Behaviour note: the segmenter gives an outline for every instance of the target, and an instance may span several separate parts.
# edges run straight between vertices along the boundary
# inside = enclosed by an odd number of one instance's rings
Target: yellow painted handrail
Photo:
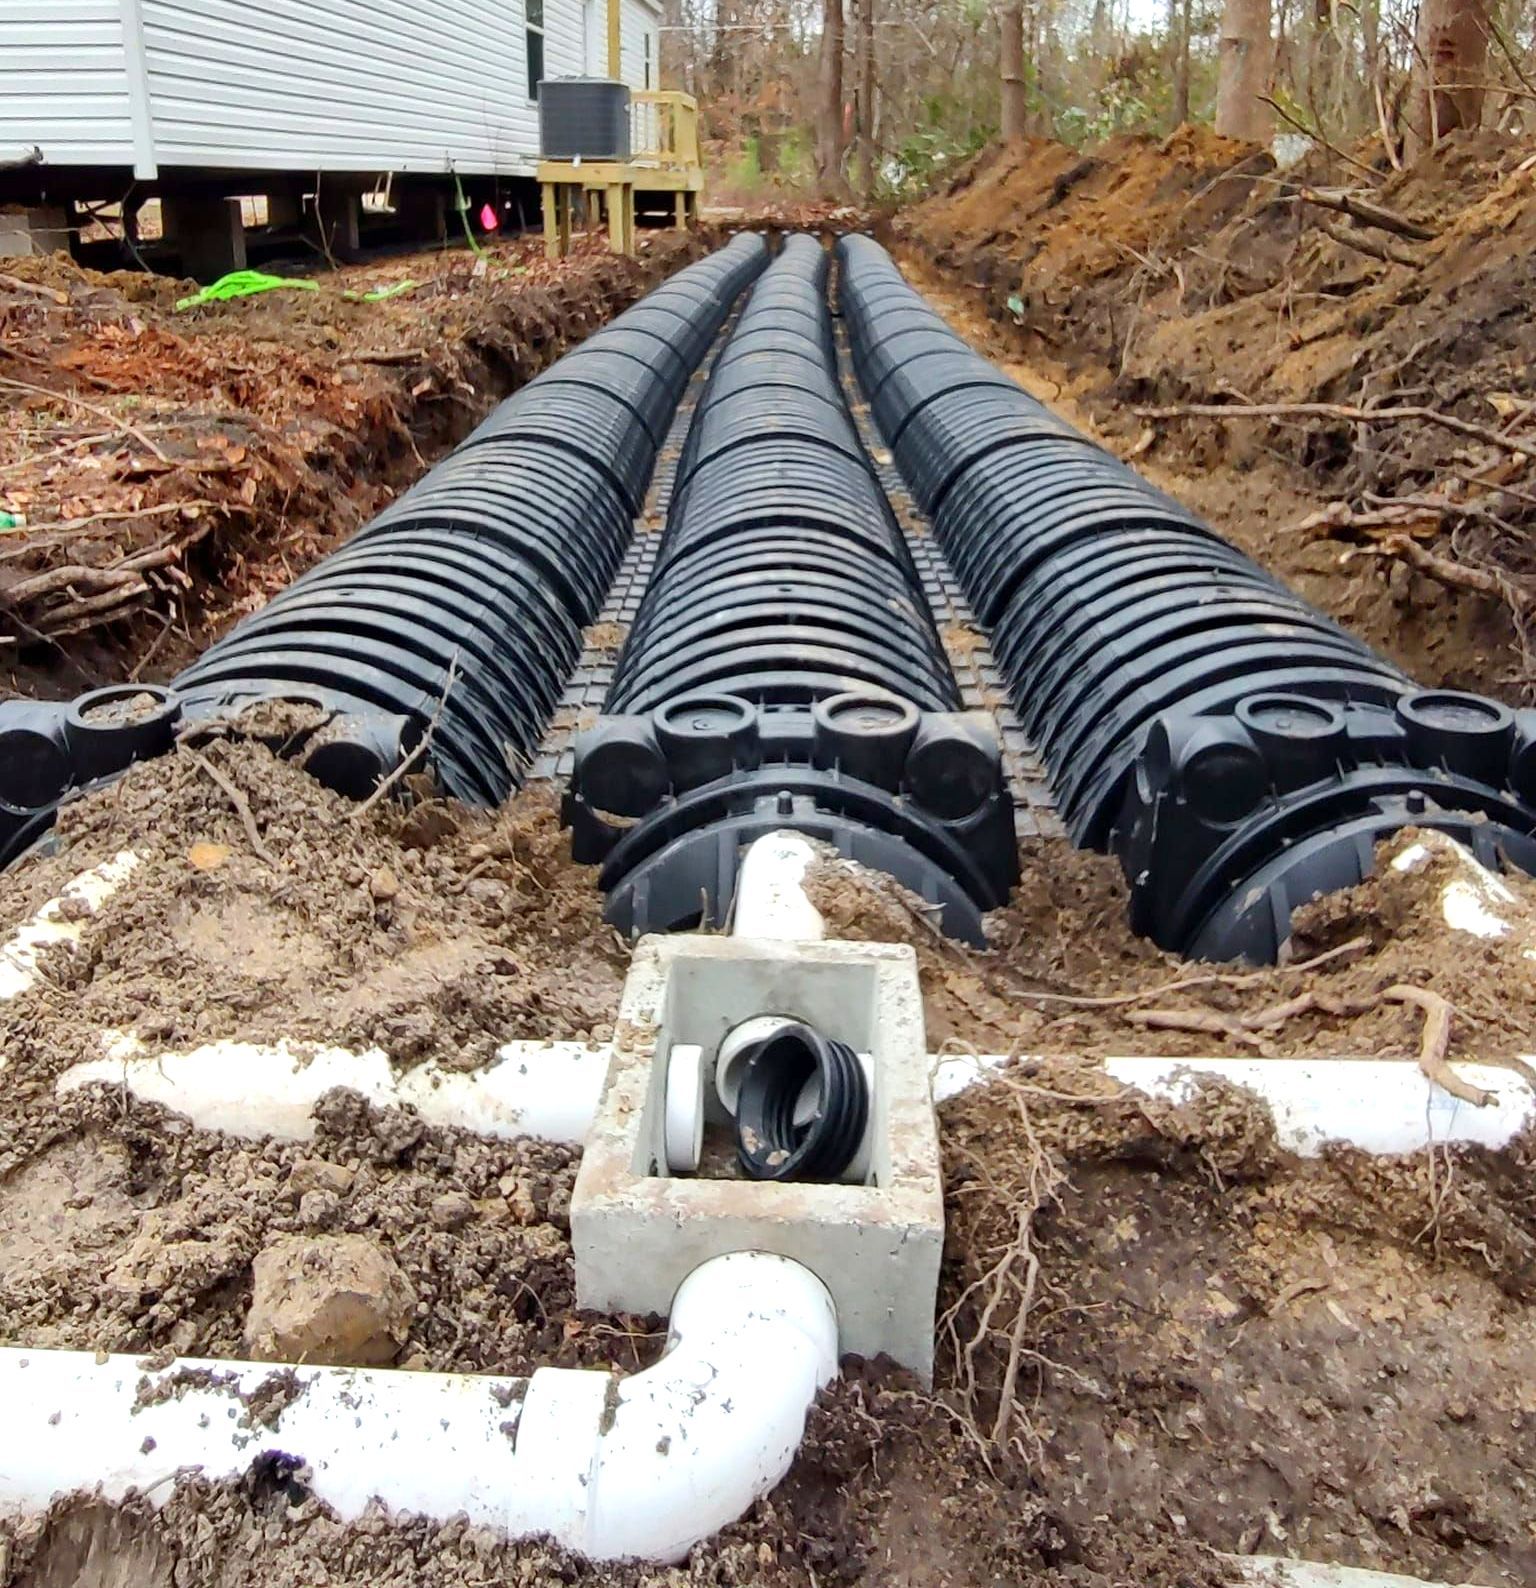
[[[631,95],[632,117],[632,160],[650,160],[684,166],[697,166],[699,162],[698,126],[698,104],[693,96],[677,90],[634,90]]]

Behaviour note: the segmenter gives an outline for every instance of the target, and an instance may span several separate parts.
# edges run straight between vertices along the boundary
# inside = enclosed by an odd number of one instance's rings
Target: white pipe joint
[[[641,1558],[670,1563],[743,1514],[784,1477],[799,1447],[809,1406],[838,1369],[838,1322],[828,1289],[807,1268],[784,1257],[747,1251],[714,1258],[692,1271],[674,1297],[667,1351],[658,1363],[626,1380],[601,1372],[541,1368],[530,1379],[183,1359],[150,1371],[135,1356],[0,1348],[0,1404],[6,1408],[6,1438],[0,1442],[0,1514],[40,1514],[63,1494],[95,1490],[113,1502],[136,1490],[164,1504],[174,1475],[193,1469],[210,1482],[238,1478],[264,1453],[280,1452],[305,1467],[296,1477],[344,1520],[355,1520],[376,1499],[389,1510],[445,1520],[457,1514],[515,1537],[546,1534],[590,1559]],[[281,1410],[263,1420],[252,1404],[261,1391]]]

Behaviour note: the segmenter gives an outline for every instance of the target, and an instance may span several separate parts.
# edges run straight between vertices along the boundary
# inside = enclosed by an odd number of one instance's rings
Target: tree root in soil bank
[[[1438,992],[1396,983],[1368,997],[1340,998],[1312,989],[1249,1014],[1228,1014],[1212,1010],[1160,1009],[1126,1011],[1126,1021],[1145,1028],[1206,1033],[1248,1046],[1261,1054],[1269,1052],[1261,1034],[1299,1016],[1312,1013],[1352,1019],[1389,1003],[1413,1006],[1424,1015],[1417,1064],[1426,1076],[1452,1096],[1478,1107],[1490,1105],[1496,1096],[1462,1079],[1448,1064],[1454,1006]],[[1521,1072],[1531,1068],[1514,1060]]]
[[[938,1321],[936,1334],[948,1343],[955,1361],[954,1411],[988,1465],[1011,1448],[1024,1462],[1030,1459],[1023,1440],[1039,1443],[1016,1400],[1022,1365],[1031,1363],[1044,1370],[1057,1366],[1026,1343],[1041,1281],[1040,1261],[1034,1249],[1033,1232],[1037,1214],[1056,1199],[1065,1180],[1065,1167],[1044,1149],[1031,1119],[1026,1096],[1031,1089],[1019,1076],[1004,1073],[997,1080],[1015,1100],[1022,1141],[1022,1174],[1017,1163],[989,1164],[967,1153],[968,1168],[987,1191],[1012,1203],[1015,1218],[1012,1239],[980,1276],[967,1285]],[[985,1434],[981,1427],[983,1391],[977,1356],[994,1339],[1003,1341],[1004,1365],[994,1413]],[[974,1328],[962,1340],[958,1321],[971,1308],[979,1308]],[[1004,1193],[998,1171],[1023,1184],[1021,1193]],[[994,1324],[1013,1306],[1012,1324],[1004,1333]]]

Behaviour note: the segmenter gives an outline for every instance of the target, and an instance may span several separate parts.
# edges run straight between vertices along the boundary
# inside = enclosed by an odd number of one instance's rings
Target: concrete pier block
[[[70,243],[69,218],[64,205],[50,205],[0,210],[0,257],[23,257],[48,254],[58,250],[68,251]]]

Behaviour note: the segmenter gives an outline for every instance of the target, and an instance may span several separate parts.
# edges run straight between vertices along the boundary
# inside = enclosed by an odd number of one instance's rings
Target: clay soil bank
[[[1525,452],[1421,419],[1359,423],[1351,410],[1421,406],[1514,439],[1529,429],[1535,347],[1528,309],[1536,242],[1536,184],[1529,141],[1458,132],[1408,170],[1392,171],[1374,144],[1361,147],[1352,166],[1316,150],[1299,168],[1277,171],[1267,152],[1187,126],[1165,140],[1125,134],[1089,155],[1040,138],[978,156],[948,188],[893,223],[903,261],[958,325],[1035,390],[1210,520],[1218,529],[1428,684],[1479,689],[1524,703],[1534,675],[1522,636],[1530,601],[1532,499]],[[1307,195],[1345,190],[1430,235],[1423,241],[1360,225]],[[1209,405],[1333,404],[1338,414],[1152,417],[1144,410]]]

